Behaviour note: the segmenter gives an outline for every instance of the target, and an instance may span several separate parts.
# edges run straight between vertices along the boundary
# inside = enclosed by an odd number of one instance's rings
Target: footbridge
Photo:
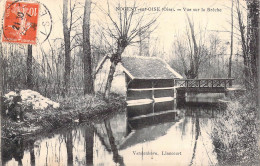
[[[179,90],[189,92],[208,92],[217,93],[221,93],[225,92],[228,87],[232,87],[232,81],[235,79],[225,78],[205,78],[201,79],[176,79],[175,82],[175,86],[177,90]]]
[[[231,78],[205,78],[201,79],[176,79],[174,84],[176,91],[176,99],[180,101],[185,101],[185,96],[186,92],[205,93],[226,93],[228,89],[232,87],[232,81],[235,79]]]

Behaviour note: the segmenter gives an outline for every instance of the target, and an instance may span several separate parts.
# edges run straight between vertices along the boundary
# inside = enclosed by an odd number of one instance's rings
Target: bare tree
[[[110,10],[110,6],[108,2],[107,3],[108,11],[106,12],[103,10],[110,21],[112,25],[107,27],[107,31],[110,37],[111,36],[116,41],[115,46],[116,44],[115,52],[113,52],[110,58],[111,64],[105,89],[104,98],[108,98],[110,91],[113,78],[117,64],[121,61],[121,56],[127,46],[128,46],[135,43],[139,43],[140,41],[135,39],[140,35],[145,34],[150,27],[155,23],[158,17],[151,17],[145,20],[145,12],[140,12],[136,10],[134,10],[136,7],[136,3],[134,2],[133,6],[133,10],[121,10],[122,9],[117,10],[117,18],[112,15]],[[125,2],[125,7],[127,7],[126,0]],[[121,7],[120,2],[118,6],[119,8]],[[144,37],[143,36],[142,40],[146,38]]]
[[[224,57],[226,49],[226,44],[219,38],[218,33],[209,33],[208,35],[206,28],[199,28],[196,33],[195,29],[194,24],[191,19],[188,19],[188,25],[186,31],[182,32],[186,34],[180,34],[176,33],[174,38],[173,47],[173,54],[177,56],[172,56],[170,60],[170,64],[175,68],[176,68],[178,72],[184,75],[188,78],[209,77],[222,77],[228,74],[224,67],[226,65],[225,63]]]
[[[194,24],[187,14],[186,13],[188,23],[189,31],[187,28],[187,43],[185,43],[179,38],[175,47],[175,53],[177,50],[177,56],[178,54],[183,65],[184,74],[185,74],[187,78],[197,78],[199,74],[199,70],[200,66],[203,62],[207,60],[208,57],[206,56],[208,53],[206,46],[204,45],[205,35],[205,29],[203,32],[202,28],[199,33],[199,41],[196,37],[195,31]],[[187,49],[184,45],[185,45],[189,46],[188,47]]]
[[[75,5],[80,4],[76,1],[78,0],[72,2],[72,0],[64,0],[63,3],[63,16],[62,20],[63,26],[63,31],[65,52],[65,56],[64,75],[64,90],[63,95],[66,95],[64,94],[69,92],[68,91],[71,85],[71,68],[72,70],[71,61],[71,52],[75,47],[82,46],[81,42],[79,45],[76,40],[79,34],[71,35],[72,30],[77,28],[78,27],[76,23],[78,23],[77,21],[82,17],[80,16],[79,16],[75,19],[73,19],[73,16],[75,16],[77,12],[77,10],[76,12],[77,6]],[[75,40],[74,44],[72,44],[73,40]]]
[[[150,56],[149,53],[150,36],[150,32],[148,28],[147,31],[144,33],[138,33],[139,41],[139,56]]]
[[[191,51],[190,58],[191,56],[190,64],[190,68],[189,70],[185,72],[185,74],[187,77],[188,78],[196,78],[198,76],[199,62],[199,51],[197,43],[195,36],[194,28],[194,24],[191,21],[188,15],[187,13],[187,18],[189,25],[190,29],[190,33],[193,44],[191,44],[191,41],[189,36],[188,35],[189,39],[189,44],[191,48],[193,45],[193,51]]]
[[[240,8],[240,2],[237,0],[236,6],[236,10],[238,18],[239,29],[240,33],[241,41],[243,56],[244,64],[244,74],[245,80],[244,78],[244,83],[246,87],[249,87],[249,81],[248,83],[249,77],[249,68],[248,63],[249,59],[248,61],[247,51],[247,47],[245,33],[245,26],[243,22],[242,16]]]
[[[91,5],[91,1],[89,0],[85,0],[84,12],[83,21],[83,44],[82,42],[83,48],[83,56],[84,74],[84,94],[90,94],[94,92],[94,87],[92,75],[92,62],[91,55],[90,36],[90,21]]]
[[[259,44],[259,33],[258,35],[259,26],[258,22],[259,18],[259,1],[255,0],[247,2],[247,30],[245,25],[243,22],[242,14],[240,8],[240,4],[239,0],[237,0],[236,7],[238,19],[239,27],[240,34],[242,47],[244,64],[244,75],[245,79],[244,80],[246,89],[250,91],[253,95],[257,96],[258,80],[258,67],[257,62],[258,64]]]
[[[250,72],[251,76],[250,81],[252,88],[251,88],[253,93],[254,92],[255,96],[257,96],[258,80],[259,69],[258,65],[259,55],[259,1],[257,0],[253,0],[251,1],[247,1],[247,6],[248,10],[247,17],[247,36],[248,50],[247,48],[250,68]]]
[[[70,63],[71,65],[71,61],[70,54],[71,56],[70,45],[70,30],[68,26],[68,0],[63,0],[63,17],[62,22],[63,20],[63,31],[65,47],[65,65],[64,72],[64,93],[67,93],[70,86],[70,74],[71,68]]]
[[[228,74],[228,78],[231,78],[232,72],[232,63],[233,49],[233,0],[230,1],[232,1],[231,10],[231,32],[230,47],[230,52],[229,63]],[[230,87],[232,83],[233,82],[230,82]]]
[[[32,58],[33,60],[32,55],[32,45],[29,44],[28,47],[27,63],[27,78],[26,82],[27,86],[28,89],[32,89],[33,87],[33,76],[32,71],[33,73],[32,68]]]
[[[184,46],[186,46],[186,43],[178,36],[176,36],[176,38],[173,44],[173,48],[174,50],[173,55],[176,55],[176,59],[174,59],[170,62],[172,63],[171,65],[175,67],[175,68],[179,70],[178,72],[184,74],[185,74],[188,69],[188,64],[187,64],[189,60],[187,54],[188,56],[188,49]]]

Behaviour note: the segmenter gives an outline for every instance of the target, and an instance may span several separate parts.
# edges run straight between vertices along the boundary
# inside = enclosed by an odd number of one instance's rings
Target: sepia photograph
[[[260,0],[254,0],[0,0],[0,106],[1,138],[0,165],[9,166],[183,166],[260,166],[259,103],[259,18]]]

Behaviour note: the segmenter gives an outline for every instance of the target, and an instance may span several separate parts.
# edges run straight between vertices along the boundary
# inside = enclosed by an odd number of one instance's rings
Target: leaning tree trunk
[[[105,98],[108,99],[110,92],[113,79],[113,76],[115,72],[116,68],[117,62],[113,61],[111,61],[111,64],[108,76],[106,85],[105,89],[105,93],[103,94],[105,94]]]
[[[126,46],[125,47],[124,41],[123,43],[122,41],[118,43],[118,48],[116,53],[111,55],[113,56],[110,58],[111,64],[108,76],[106,85],[105,90],[104,96],[107,100],[108,99],[110,92],[113,79],[114,74],[116,69],[117,64],[121,61],[121,56]]]
[[[69,29],[67,24],[68,20],[67,16],[68,14],[68,0],[64,0],[63,3],[63,31],[65,47],[65,57],[64,80],[64,93],[67,93],[70,86],[70,74],[71,68],[70,63],[71,65],[70,54],[71,54],[70,47],[70,29]]]
[[[123,157],[119,155],[118,150],[118,149],[115,143],[115,139],[113,135],[113,132],[111,127],[110,122],[109,120],[105,120],[104,122],[108,138],[112,153],[113,153],[113,160],[121,166],[124,166],[125,165],[123,159]]]
[[[28,49],[27,62],[27,77],[26,84],[28,89],[33,89],[33,83],[32,78],[33,76],[32,71],[33,73],[32,68],[32,45],[28,45]]]
[[[84,94],[90,94],[94,92],[94,87],[92,75],[92,62],[91,55],[90,36],[90,18],[91,8],[91,4],[90,0],[85,0],[84,12],[83,23],[83,56],[84,74]]]

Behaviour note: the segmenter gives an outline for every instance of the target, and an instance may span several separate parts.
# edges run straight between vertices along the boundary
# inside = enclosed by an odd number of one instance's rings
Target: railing
[[[232,82],[234,79],[225,78],[211,79],[203,78],[205,79],[181,79],[175,80],[175,86],[178,87],[195,88],[226,88],[232,86]]]

